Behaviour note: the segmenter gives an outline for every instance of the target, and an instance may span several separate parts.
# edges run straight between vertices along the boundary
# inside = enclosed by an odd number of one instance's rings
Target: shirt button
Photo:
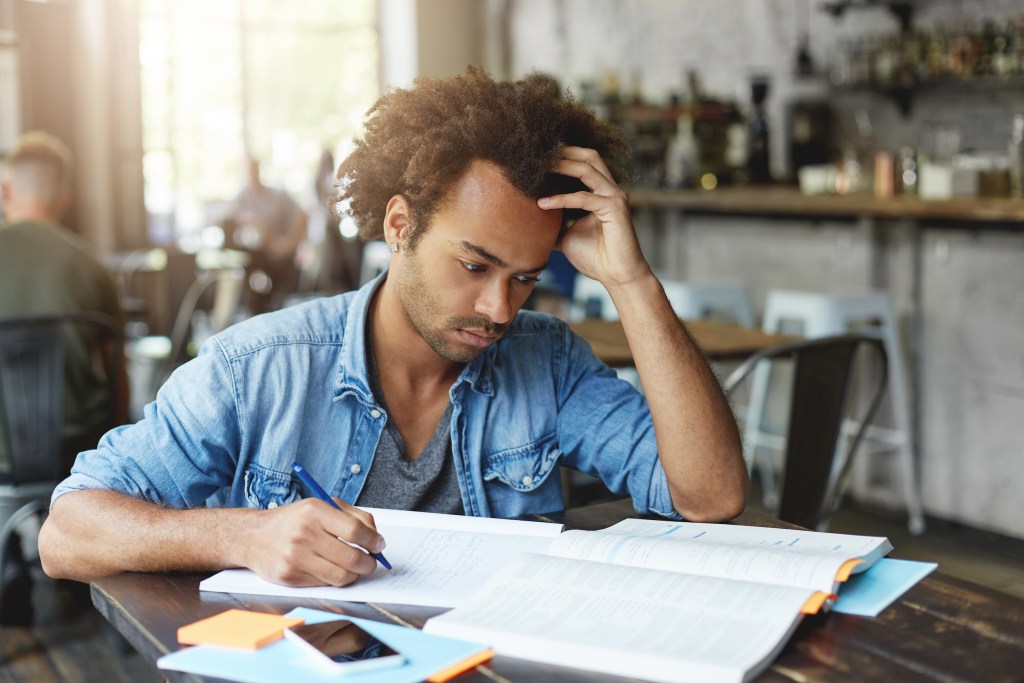
[[[528,486],[532,484],[533,478],[529,475],[527,475],[523,477],[522,482],[524,485]]]
[[[372,409],[370,412],[371,417],[375,419],[379,418],[381,414],[381,412],[377,409]]]
[[[361,466],[358,464],[353,464],[350,469],[351,473],[354,474],[359,474],[361,471]]]
[[[274,509],[279,506],[277,502],[272,500],[268,503],[267,508],[268,509]]]

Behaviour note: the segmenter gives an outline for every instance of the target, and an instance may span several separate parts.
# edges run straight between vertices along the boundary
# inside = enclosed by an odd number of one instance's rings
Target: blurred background
[[[888,522],[890,535],[911,532],[900,550],[931,539],[954,567],[963,547],[980,548],[990,565],[1009,557],[990,584],[1024,594],[1020,573],[1024,544],[1024,295],[1024,8],[1014,0],[310,0],[0,0],[0,159],[11,152],[24,132],[42,129],[60,138],[74,151],[74,200],[62,223],[90,244],[115,281],[124,311],[132,417],[137,418],[164,378],[211,334],[243,318],[313,297],[349,291],[385,267],[377,246],[359,243],[351,220],[326,210],[334,172],[378,94],[422,76],[443,76],[480,63],[499,79],[543,71],[624,131],[634,151],[630,194],[641,245],[663,281],[741,288],[747,309],[737,321],[779,332],[810,335],[816,315],[784,293],[809,292],[830,307],[878,294],[864,318],[890,333],[890,370],[905,389],[880,419],[905,455],[860,453],[844,509],[832,529],[873,533]],[[533,304],[572,317],[602,315],[598,301],[575,293],[573,274],[553,273]],[[766,422],[783,420],[769,404]],[[907,489],[907,457],[916,471]]]

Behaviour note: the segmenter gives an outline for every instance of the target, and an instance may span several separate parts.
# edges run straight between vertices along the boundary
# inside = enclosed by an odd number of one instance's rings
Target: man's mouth
[[[502,333],[496,332],[490,332],[482,330],[458,329],[457,332],[463,341],[473,346],[482,347],[488,346],[499,339]]]

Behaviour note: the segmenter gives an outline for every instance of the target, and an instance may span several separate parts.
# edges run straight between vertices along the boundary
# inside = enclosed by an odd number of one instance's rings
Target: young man
[[[272,581],[298,585],[347,584],[375,570],[374,558],[336,538],[376,553],[385,546],[369,515],[345,503],[340,512],[317,500],[302,500],[288,469],[297,460],[335,497],[361,504],[504,517],[561,509],[558,464],[597,475],[614,491],[631,494],[637,510],[698,520],[725,520],[741,512],[748,483],[735,423],[714,377],[675,315],[638,247],[625,197],[604,159],[621,161],[622,138],[542,77],[500,84],[472,68],[462,77],[418,81],[414,89],[388,93],[372,109],[365,136],[339,170],[342,195],[366,237],[383,236],[394,252],[389,272],[358,291],[253,319],[217,336],[169,380],[141,423],[109,433],[96,450],[81,454],[71,477],[59,488],[39,545],[47,573],[86,580],[116,571],[205,570],[244,566]],[[648,400],[617,378],[563,322],[539,314],[518,312],[555,247],[582,272],[604,283],[620,311]],[[583,217],[563,231],[564,213]]]

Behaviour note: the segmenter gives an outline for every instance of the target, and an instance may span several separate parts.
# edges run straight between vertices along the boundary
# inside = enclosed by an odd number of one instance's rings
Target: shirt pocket
[[[517,492],[528,493],[536,490],[544,483],[556,468],[562,453],[553,434],[552,435],[527,445],[497,452],[486,457],[484,463],[483,477],[485,481],[498,480]]]
[[[246,468],[244,475],[244,493],[248,507],[263,509],[272,509],[294,501],[300,498],[300,491],[291,474],[277,471],[253,464]]]

